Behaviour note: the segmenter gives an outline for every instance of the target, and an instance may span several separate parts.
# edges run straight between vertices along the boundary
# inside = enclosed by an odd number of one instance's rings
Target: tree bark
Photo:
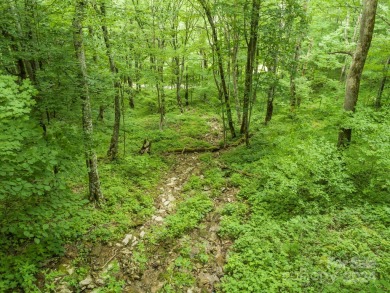
[[[189,106],[189,81],[188,66],[186,66],[185,73],[185,106]]]
[[[228,122],[229,129],[231,134],[232,138],[236,137],[233,120],[232,119],[232,114],[229,96],[228,90],[225,77],[225,73],[223,63],[223,59],[217,32],[216,26],[212,17],[210,9],[207,4],[205,0],[199,0],[200,3],[204,10],[212,31],[212,35],[213,43],[217,57],[218,68],[224,100]]]
[[[175,73],[176,78],[175,82],[176,94],[177,103],[181,113],[183,113],[183,107],[181,95],[180,91],[181,89],[181,75],[180,64],[180,60],[179,56],[176,56],[172,59],[174,59]],[[175,50],[177,50],[176,47]]]
[[[133,83],[132,79],[128,76],[126,80],[127,82],[127,86],[129,90],[128,92],[129,94],[129,107],[132,109],[136,108],[135,107],[135,102],[134,98],[135,94],[137,91],[133,89]]]
[[[353,58],[346,81],[346,87],[344,105],[344,110],[348,112],[355,112],[358,98],[361,76],[370,46],[374,29],[376,12],[377,4],[378,0],[364,0],[360,31],[360,36],[354,53]],[[351,142],[352,132],[352,128],[341,128],[339,132],[338,142],[338,146],[345,146]]]
[[[82,31],[83,25],[83,21],[85,13],[84,9],[86,5],[86,0],[76,0],[75,11],[75,16],[73,22],[73,30],[74,46],[79,64],[80,85],[81,91],[80,96],[82,103],[82,115],[83,133],[86,163],[88,171],[89,185],[89,200],[97,204],[103,201],[103,195],[100,186],[100,181],[98,171],[97,159],[93,143],[93,130],[92,117],[87,76],[87,69],[85,57],[83,36]]]
[[[292,112],[294,111],[296,106],[300,107],[300,99],[297,99],[296,92],[296,78],[298,66],[300,50],[300,45],[301,41],[298,41],[295,48],[293,63],[291,66],[290,79],[290,109]]]
[[[243,114],[241,128],[239,132],[245,136],[246,145],[249,145],[249,113],[250,99],[252,98],[253,86],[252,87],[253,79],[254,63],[256,56],[257,49],[258,31],[259,16],[260,6],[260,0],[252,0],[252,13],[251,17],[250,38],[247,51],[247,59],[246,68],[245,83],[243,103]]]
[[[239,41],[239,37],[238,33],[235,32],[233,37],[234,41],[232,57],[232,73],[233,93],[234,97],[236,106],[237,121],[242,121],[241,112],[241,106],[239,97],[238,84],[238,75],[239,71],[238,64],[237,58],[238,60]]]
[[[378,109],[380,108],[382,103],[381,100],[381,99],[386,82],[387,78],[388,70],[388,68],[390,64],[390,57],[389,57],[384,67],[383,73],[383,77],[381,81],[380,88],[379,88],[377,96],[375,102],[375,108]]]
[[[114,84],[115,95],[114,96],[114,119],[113,132],[112,134],[109,148],[107,152],[107,155],[110,160],[113,160],[117,158],[118,154],[119,139],[120,123],[121,114],[120,107],[120,95],[121,85],[119,80],[117,76],[118,70],[115,63],[112,52],[111,43],[109,37],[108,29],[106,25],[106,13],[105,4],[103,1],[100,7],[100,14],[102,19],[102,23],[101,27],[106,48],[106,54],[108,58],[110,70],[115,79]]]
[[[103,121],[104,119],[104,111],[105,107],[102,105],[99,106],[99,111],[97,119],[99,121]]]
[[[265,119],[265,125],[266,125],[271,121],[273,113],[273,103],[275,92],[275,84],[271,84],[268,90],[267,97],[267,107]]]
[[[16,26],[17,36],[15,43],[16,43],[17,51],[19,51],[22,56],[28,55],[28,48],[26,48],[26,41],[29,37],[25,35],[21,23],[19,15],[16,8],[16,1],[9,1],[10,9],[12,12]],[[24,57],[20,57],[18,62],[20,71],[20,77],[23,79],[29,78],[34,84],[36,81],[36,77],[32,62]]]
[[[163,60],[158,59],[155,57],[153,57],[153,67],[156,68],[158,77],[157,76],[156,87],[158,97],[158,101],[160,118],[159,123],[159,129],[162,131],[164,127],[166,110],[165,103],[164,79],[164,64]],[[158,49],[163,50],[165,46],[165,44],[164,40],[158,40]]]

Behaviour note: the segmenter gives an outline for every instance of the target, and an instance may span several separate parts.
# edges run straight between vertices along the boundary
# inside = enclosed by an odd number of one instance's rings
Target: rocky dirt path
[[[119,264],[120,271],[115,277],[125,282],[121,292],[153,293],[158,292],[184,292],[188,293],[203,292],[214,292],[223,275],[223,267],[225,263],[227,251],[231,244],[229,240],[222,240],[218,235],[221,217],[221,210],[226,203],[234,201],[237,190],[232,187],[226,186],[217,192],[217,195],[212,197],[213,207],[196,228],[182,236],[173,240],[155,243],[151,235],[164,227],[164,223],[167,216],[175,213],[177,203],[183,199],[182,194],[183,188],[191,176],[202,176],[202,164],[197,153],[175,155],[175,164],[162,180],[158,188],[158,196],[155,201],[155,212],[152,217],[140,226],[130,231],[123,237],[122,241],[110,246],[104,246],[98,245],[93,248],[89,258],[92,273],[79,283],[82,292],[96,292],[107,283],[107,273],[115,263]],[[58,292],[68,292],[64,284],[60,284]],[[215,128],[215,122],[212,121],[211,129]],[[186,265],[180,263],[184,258]],[[205,193],[210,193],[206,188]]]
[[[127,281],[123,292],[152,292],[171,292],[166,288],[171,288],[172,292],[215,292],[216,286],[223,275],[223,267],[225,263],[226,253],[231,244],[229,240],[222,240],[217,233],[219,229],[222,208],[224,204],[234,201],[237,190],[230,187],[223,188],[218,196],[213,199],[213,208],[198,226],[189,233],[173,241],[154,244],[148,243],[147,235],[163,224],[166,216],[174,212],[176,203],[181,197],[182,188],[192,174],[202,176],[200,166],[201,164],[197,154],[187,155],[178,155],[176,164],[166,177],[163,185],[158,189],[162,192],[156,201],[156,214],[136,231],[127,235],[122,242],[118,257],[120,263],[122,277]],[[133,251],[141,243],[146,244],[149,257],[144,270],[140,269],[138,264],[132,257]],[[192,284],[181,284],[177,281],[170,284],[170,280],[181,273],[193,278]],[[183,250],[188,249],[189,258],[192,264],[187,267],[177,265],[177,261],[183,255]]]

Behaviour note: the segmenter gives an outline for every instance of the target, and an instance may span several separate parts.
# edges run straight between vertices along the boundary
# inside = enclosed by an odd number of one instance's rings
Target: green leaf
[[[25,234],[23,235],[29,238],[33,236],[30,232],[26,230],[26,232],[25,230],[23,234]]]

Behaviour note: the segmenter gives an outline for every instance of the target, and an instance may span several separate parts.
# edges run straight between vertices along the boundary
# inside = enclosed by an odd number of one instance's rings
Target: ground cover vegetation
[[[250,0],[73,0],[59,1],[37,0],[9,0],[0,4],[0,292],[386,292],[390,291],[390,178],[390,92],[388,83],[390,47],[390,5],[386,1]]]

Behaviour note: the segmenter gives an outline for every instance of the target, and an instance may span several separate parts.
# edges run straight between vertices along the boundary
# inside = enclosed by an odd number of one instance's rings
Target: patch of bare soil
[[[225,263],[226,253],[232,243],[228,240],[222,240],[217,234],[221,217],[221,208],[225,203],[234,201],[237,190],[233,188],[226,188],[214,202],[214,209],[205,218],[199,226],[190,233],[172,242],[161,243],[153,247],[149,254],[152,256],[147,263],[146,270],[140,271],[133,262],[131,258],[121,260],[124,276],[127,280],[127,284],[123,292],[135,292],[140,293],[153,292],[164,292],[164,286],[169,285],[176,292],[214,292],[218,283],[223,275],[223,267]],[[192,260],[193,266],[190,271],[175,264],[175,262],[180,255],[181,250],[189,245],[191,248],[190,253]],[[193,285],[189,286],[181,286],[170,282],[168,274],[172,276],[179,274],[184,273],[193,277],[195,281]],[[198,257],[203,254],[204,260]]]

